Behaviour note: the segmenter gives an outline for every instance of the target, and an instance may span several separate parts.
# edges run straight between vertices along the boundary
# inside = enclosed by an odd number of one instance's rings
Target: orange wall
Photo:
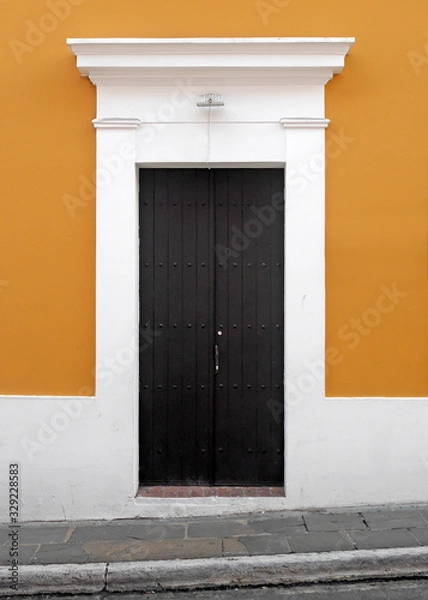
[[[0,110],[1,127],[0,312],[0,394],[64,394],[91,393],[95,355],[95,202],[91,199],[71,218],[62,201],[63,194],[76,194],[80,175],[91,178],[95,168],[95,133],[90,122],[95,114],[95,90],[88,80],[81,78],[64,40],[68,37],[317,36],[355,36],[357,40],[342,74],[327,86],[326,113],[333,120],[326,139],[331,140],[327,172],[327,345],[332,362],[327,381],[328,395],[428,395],[428,171],[427,167],[428,113],[428,4],[426,0],[224,0],[214,2],[163,0],[77,0],[64,21],[52,22],[48,0],[0,0],[1,79]],[[404,295],[382,315],[375,309],[384,285],[391,289],[393,282]],[[25,47],[31,26],[41,21],[51,31]],[[368,327],[350,319],[363,319],[376,325]]]

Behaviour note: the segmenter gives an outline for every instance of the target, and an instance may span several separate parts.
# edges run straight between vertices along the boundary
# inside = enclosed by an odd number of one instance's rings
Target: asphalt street
[[[151,594],[153,600],[269,600],[278,598],[284,600],[328,600],[332,599],[337,600],[428,600],[428,580],[420,581],[365,583],[361,584],[331,585],[308,586],[296,588],[289,588],[275,587],[255,589],[244,589],[217,591],[185,592],[179,593]],[[141,596],[137,595],[122,595],[119,600],[144,600],[151,595]]]
[[[152,594],[153,600],[269,600],[273,599],[294,600],[342,600],[428,600],[428,580],[418,582],[384,582],[365,584],[331,585],[324,585],[293,588],[276,587],[257,589],[244,589],[206,592]],[[138,596],[129,595],[126,600],[136,600]],[[122,596],[121,600],[125,600]]]
[[[428,579],[424,580],[379,582],[351,584],[304,586],[291,588],[277,587],[250,589],[239,589],[207,591],[153,593],[117,594],[98,594],[82,596],[25,596],[3,597],[4,600],[27,600],[32,597],[38,600],[149,600],[210,600],[269,600],[273,599],[294,600],[345,600],[426,600],[428,596]]]

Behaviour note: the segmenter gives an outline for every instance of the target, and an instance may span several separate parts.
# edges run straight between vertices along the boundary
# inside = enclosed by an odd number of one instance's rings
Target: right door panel
[[[215,228],[215,336],[219,357],[218,373],[215,377],[214,412],[214,468],[216,484],[279,484],[283,482],[284,458],[283,378],[284,364],[284,171],[279,169],[216,169],[214,177]]]

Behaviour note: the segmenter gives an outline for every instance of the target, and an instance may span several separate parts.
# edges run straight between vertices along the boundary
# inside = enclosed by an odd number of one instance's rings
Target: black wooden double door
[[[283,381],[284,357],[284,177],[282,169],[146,169],[140,169],[140,480],[142,484],[282,485],[284,464]]]

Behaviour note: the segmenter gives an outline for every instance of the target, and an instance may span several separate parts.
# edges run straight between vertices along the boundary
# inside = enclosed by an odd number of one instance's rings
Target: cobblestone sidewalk
[[[355,550],[360,549],[403,548],[428,546],[428,506],[387,509],[373,508],[331,512],[327,511],[267,513],[263,515],[239,515],[223,517],[203,517],[163,520],[148,519],[108,521],[78,522],[21,523],[19,529],[19,561],[21,565],[72,564],[180,559],[209,558]],[[7,525],[0,525],[0,565],[7,565],[11,530]]]

